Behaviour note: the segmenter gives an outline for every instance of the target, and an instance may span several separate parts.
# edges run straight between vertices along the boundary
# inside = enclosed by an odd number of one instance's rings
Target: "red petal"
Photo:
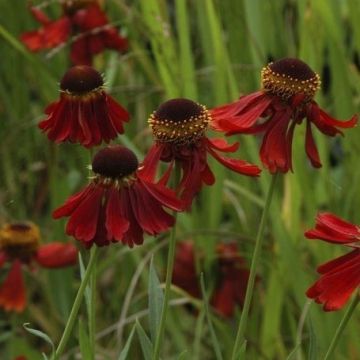
[[[221,314],[226,317],[230,317],[234,314],[235,306],[235,302],[234,289],[233,282],[225,279],[215,291],[213,297],[211,301],[211,305]]]
[[[360,250],[356,249],[348,253],[333,260],[327,262],[321,265],[317,268],[317,271],[321,274],[336,272],[337,271],[350,263],[354,263],[354,258],[356,262],[360,260]]]
[[[82,202],[88,195],[89,193],[93,191],[94,184],[91,184],[87,186],[84,189],[68,198],[68,199],[65,203],[65,204],[55,210],[52,215],[54,219],[57,219],[66,216],[70,216]]]
[[[110,29],[105,29],[107,30],[102,31],[102,35],[104,38],[104,40],[106,47],[112,49],[120,51],[126,51],[128,48],[128,43],[127,39],[120,36],[115,28],[111,27]]]
[[[96,233],[98,221],[100,210],[102,206],[102,201],[104,190],[101,186],[93,186],[85,198],[83,198],[81,202],[75,210],[71,215],[66,228],[66,233],[73,236],[77,239],[81,241],[91,241],[94,237]]]
[[[13,263],[9,273],[7,277],[3,283],[0,288],[0,306],[4,308],[7,311],[13,311],[20,312],[24,310],[26,303],[26,299],[24,283],[22,275],[21,264],[20,260],[15,260]]]
[[[30,7],[30,11],[35,20],[43,25],[45,25],[51,22],[51,21],[47,15],[37,7]]]
[[[70,57],[73,64],[76,65],[86,65],[91,66],[92,64],[92,55],[89,50],[88,42],[88,38],[86,36],[82,36],[73,42],[71,45]]]
[[[211,145],[211,147],[222,152],[234,152],[239,149],[239,144],[240,143],[236,142],[230,146],[225,139],[219,138],[208,138],[208,141]]]
[[[320,113],[320,117],[323,122],[327,125],[336,127],[345,128],[350,128],[354,127],[357,123],[358,118],[357,115],[355,115],[349,120],[345,121],[341,121],[331,117],[325,112],[321,109],[319,108]]]
[[[322,165],[320,160],[319,155],[313,136],[311,128],[311,124],[309,120],[307,120],[306,129],[306,137],[305,146],[306,152],[312,164],[315,168],[320,168]]]
[[[158,164],[162,155],[162,154],[164,147],[160,144],[161,145],[154,143],[148,152],[144,160],[143,161],[142,166],[143,166],[139,172],[139,176],[141,174],[142,179],[149,181],[154,181],[157,169]]]
[[[129,230],[129,222],[124,216],[121,206],[121,194],[118,189],[113,188],[109,189],[108,201],[106,209],[106,222],[107,236],[108,240],[114,239],[118,241],[122,240],[125,232]]]
[[[54,242],[52,243],[40,246],[37,252],[36,257],[36,261],[42,266],[48,268],[56,268],[69,266],[77,263],[77,256],[78,252],[75,246],[71,244],[67,244],[58,242]]]
[[[259,176],[259,175],[261,171],[257,166],[247,162],[243,160],[226,158],[220,155],[215,151],[213,150],[211,146],[212,146],[211,142],[208,142],[208,146],[207,148],[209,153],[217,160],[222,164],[228,168],[236,172],[244,175],[253,176]]]
[[[86,32],[108,24],[108,20],[105,13],[101,9],[98,4],[94,3],[94,4],[88,6],[84,9],[80,10],[76,12],[72,19],[73,23],[79,27],[82,32]]]

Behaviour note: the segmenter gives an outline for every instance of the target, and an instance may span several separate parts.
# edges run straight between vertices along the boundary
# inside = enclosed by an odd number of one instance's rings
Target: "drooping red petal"
[[[236,303],[235,302],[234,290],[234,286],[233,282],[225,278],[220,285],[215,291],[213,296],[211,300],[211,305],[221,314],[226,317],[231,317],[234,313]]]
[[[360,260],[360,249],[356,249],[344,255],[320,265],[317,269],[318,273],[323,274],[328,273],[332,273],[337,271],[348,264],[354,262],[354,259]]]
[[[173,191],[160,184],[156,184],[146,180],[142,179],[141,175],[137,177],[139,182],[151,195],[151,196],[164,206],[176,211],[182,211],[184,206],[182,202],[176,197],[176,193]]]
[[[119,241],[123,239],[124,234],[129,228],[129,221],[124,216],[121,205],[121,195],[120,191],[115,188],[108,188],[108,201],[106,209],[106,221],[107,237],[109,241],[113,239]]]
[[[70,57],[72,64],[77,65],[86,65],[91,66],[92,64],[92,55],[89,49],[88,42],[88,37],[86,36],[80,36],[80,37],[73,41],[72,45],[71,43]]]
[[[325,112],[320,108],[319,107],[320,116],[321,120],[327,125],[336,127],[345,128],[350,128],[354,127],[357,123],[358,119],[358,115],[354,115],[350,120],[345,121],[341,121],[334,118],[333,118]]]
[[[315,299],[315,301],[324,305],[323,307],[325,311],[333,311],[342,308],[348,300],[351,295],[360,285],[360,252],[357,248],[356,253],[358,254],[347,257],[343,257],[339,262],[339,259],[335,259],[340,265],[337,267],[330,263],[323,264],[323,266],[332,268],[329,273],[324,273],[314,285],[308,289],[307,294],[308,297]]]
[[[237,151],[239,147],[239,143],[237,142],[231,145],[224,139],[220,138],[207,138],[208,141],[211,145],[211,147],[219,151],[224,152],[232,152],[230,153]]]
[[[210,154],[217,160],[222,164],[228,168],[236,172],[244,175],[253,176],[259,176],[259,175],[261,171],[257,166],[240,159],[234,159],[226,158],[220,155],[215,151],[213,150],[211,140],[210,142],[208,138],[207,141],[207,145],[208,143],[207,149]]]
[[[360,240],[360,232],[359,227],[344,220],[331,213],[318,213],[316,220],[316,228],[305,232],[305,236],[310,239],[320,239],[328,242],[335,243],[340,243],[345,244],[354,242]]]
[[[287,135],[291,114],[291,108],[287,108],[283,111],[277,112],[271,120],[269,120],[269,126],[266,133],[265,133],[260,151],[260,157],[263,163],[269,170],[272,174],[278,171],[286,172],[290,169],[290,165],[288,157],[289,150],[287,149],[292,145],[287,143]]]
[[[54,219],[57,219],[66,216],[70,216],[82,202],[93,190],[94,185],[91,184],[87,186],[82,190],[75,194],[71,196],[66,200],[65,204],[54,210],[52,215]]]
[[[91,189],[86,196],[72,213],[66,227],[66,234],[74,236],[78,240],[86,242],[91,241],[94,237],[96,233],[100,209],[102,206],[102,201],[104,190],[101,186],[95,186],[97,185],[91,187]]]
[[[6,261],[6,256],[4,252],[2,251],[0,251],[0,268],[3,266]]]
[[[105,13],[103,12],[98,4],[95,3],[90,5],[85,8],[80,10],[75,13],[72,19],[73,23],[82,31],[80,32],[86,32],[103,26],[108,24],[108,20]]]
[[[122,134],[124,131],[123,126],[123,122],[128,122],[129,120],[129,114],[125,108],[124,108],[110,96],[106,94],[106,99],[108,111],[108,115],[113,125],[117,132],[118,133]]]
[[[47,15],[41,10],[37,7],[32,7],[34,6],[30,7],[30,11],[32,15],[36,21],[43,25],[45,25],[51,22],[51,21]]]
[[[313,102],[308,105],[307,112],[307,119],[313,123],[314,123],[317,128],[323,133],[327,135],[332,137],[338,134],[344,135],[343,134],[343,133],[335,127],[327,124],[323,121],[320,115],[320,109],[318,105],[314,102]]]
[[[147,153],[146,157],[144,159],[142,164],[142,168],[139,171],[139,173],[143,179],[150,181],[154,181],[156,174],[158,164],[162,155],[163,149],[163,148],[162,144],[160,144],[154,143]]]
[[[118,34],[117,30],[114,28],[111,28],[107,29],[102,32],[102,36],[104,37],[105,46],[110,49],[112,49],[120,51],[126,51],[128,48],[128,43],[127,39]]]
[[[15,260],[12,265],[7,277],[3,283],[0,288],[0,307],[4,308],[7,311],[12,311],[21,312],[24,310],[26,303],[26,297],[24,284],[21,267],[21,263],[19,260]]]
[[[54,242],[45,245],[41,245],[37,251],[35,258],[38,263],[42,266],[48,268],[56,268],[69,266],[77,263],[77,257],[78,251],[74,245],[67,243]]]
[[[306,153],[311,162],[311,163],[315,168],[319,168],[322,166],[317,148],[317,147],[314,140],[311,127],[311,124],[309,120],[307,120],[306,127],[306,136],[305,145]]]

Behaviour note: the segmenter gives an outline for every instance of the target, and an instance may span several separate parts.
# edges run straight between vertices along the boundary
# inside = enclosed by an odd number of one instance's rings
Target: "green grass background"
[[[162,101],[174,97],[187,97],[211,107],[236,99],[239,95],[259,89],[260,69],[270,60],[285,57],[299,57],[322,76],[323,87],[315,99],[332,115],[345,119],[360,109],[360,2],[356,0],[171,0],[107,0],[106,9],[109,16],[129,37],[130,51],[122,57],[110,52],[96,58],[95,67],[105,73],[109,92],[131,112],[131,123],[116,141],[132,148],[142,160],[152,140],[146,121],[149,115]],[[307,161],[304,149],[304,125],[296,128],[293,147],[294,172],[281,177],[272,206],[259,273],[261,280],[256,290],[247,333],[249,359],[320,359],[324,354],[344,311],[324,313],[318,305],[311,305],[303,323],[302,342],[299,346],[300,317],[306,307],[305,289],[316,279],[315,266],[345,252],[342,248],[304,239],[302,232],[312,226],[317,210],[328,210],[356,223],[360,224],[360,155],[359,128],[347,131],[344,138],[331,139],[315,133],[324,167],[315,171]],[[43,117],[43,108],[58,97],[58,83],[68,67],[68,46],[54,53],[40,55],[28,53],[17,39],[21,33],[37,26],[28,12],[25,1],[0,0],[0,221],[28,219],[40,224],[44,242],[65,239],[64,222],[51,220],[51,211],[87,181],[88,152],[79,145],[64,144],[54,147],[38,129],[37,124]],[[147,238],[143,246],[131,250],[121,245],[115,245],[101,251],[98,267],[97,305],[97,353],[99,359],[117,359],[137,317],[145,330],[149,332],[147,310],[148,269],[152,252],[159,277],[163,282],[166,252],[166,236],[159,239]],[[256,180],[235,175],[213,162],[217,184],[203,190],[192,213],[179,215],[178,239],[194,239],[205,254],[210,270],[216,242],[236,240],[244,256],[249,262],[270,176],[266,171]],[[41,271],[26,274],[29,305],[23,315],[0,313],[0,359],[11,359],[20,354],[26,354],[30,360],[40,359],[40,351],[51,352],[47,343],[22,329],[24,321],[45,332],[57,343],[80,281],[77,269],[55,271]],[[185,350],[180,359],[215,359],[202,304],[197,303],[200,315],[194,316],[181,304],[172,306],[168,318],[163,359],[176,359]],[[335,359],[360,359],[359,310],[347,328],[337,350]],[[229,358],[236,331],[237,320],[224,320],[212,312],[213,322],[225,360]],[[86,313],[84,305],[66,354],[70,360],[79,352],[79,340],[86,345]],[[238,136],[241,146],[238,156],[259,164],[257,139]],[[141,359],[142,355],[138,339],[135,335],[127,359]],[[208,270],[204,279],[209,289],[216,275]],[[55,4],[48,9],[55,16],[59,10]],[[176,294],[174,298],[184,298],[185,294]]]

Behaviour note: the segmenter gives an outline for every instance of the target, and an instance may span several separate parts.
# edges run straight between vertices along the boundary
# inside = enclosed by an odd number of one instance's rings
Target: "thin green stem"
[[[172,229],[170,238],[168,254],[166,279],[165,283],[164,300],[161,313],[159,329],[157,335],[154,349],[153,358],[155,360],[159,359],[161,345],[164,334],[166,320],[169,300],[170,298],[170,290],[171,286],[175,255],[176,243],[176,221],[177,213],[174,213],[175,223]]]
[[[90,258],[88,265],[78,291],[71,310],[66,326],[61,338],[58,346],[55,352],[55,360],[58,360],[65,348],[72,331],[81,304],[83,299],[85,290],[96,262],[97,249],[94,245],[94,249],[91,251]]]
[[[96,283],[97,279],[96,262],[95,260],[93,267],[93,269],[90,276],[90,290],[91,294],[90,298],[90,302],[88,318],[89,338],[89,342],[91,347],[90,352],[93,360],[95,357],[95,343],[96,321]],[[93,246],[94,247],[90,250],[95,252],[97,247]]]
[[[267,195],[261,219],[256,238],[255,248],[253,254],[250,271],[243,308],[235,341],[232,354],[232,360],[237,360],[237,353],[239,348],[242,344],[244,340],[244,336],[246,328],[250,306],[252,300],[254,287],[256,278],[257,269],[260,257],[263,239],[263,235],[272,199],[276,181],[278,174],[272,175],[272,177],[269,189]]]
[[[337,329],[333,338],[326,354],[324,358],[324,360],[328,360],[331,356],[339,341],[344,330],[353,314],[356,307],[360,301],[360,297],[357,293],[355,296],[344,315]]]

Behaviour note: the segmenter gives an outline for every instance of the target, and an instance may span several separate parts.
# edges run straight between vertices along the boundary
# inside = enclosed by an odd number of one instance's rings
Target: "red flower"
[[[118,145],[107,147],[99,151],[93,158],[92,167],[95,175],[89,185],[79,192],[68,199],[63,206],[54,211],[53,217],[58,218],[66,216],[70,217],[66,229],[66,233],[73,236],[87,247],[91,247],[94,243],[100,247],[111,243],[121,241],[131,247],[135,244],[138,245],[143,243],[143,232],[155,235],[167,230],[174,225],[175,219],[162,208],[166,207],[178,211],[182,211],[182,203],[176,198],[175,193],[161,184],[156,184],[143,177],[141,167],[139,170],[136,156],[128,149]]]
[[[155,138],[155,143],[150,150],[144,161],[145,174],[151,178],[154,178],[157,166],[160,160],[169,163],[168,170],[165,175],[165,179],[169,177],[175,163],[179,164],[182,170],[182,176],[178,188],[181,194],[181,197],[189,207],[194,196],[200,191],[203,184],[212,185],[215,181],[214,176],[207,162],[208,153],[226,167],[238,173],[251,176],[259,176],[260,170],[258,167],[242,160],[225,158],[218,152],[235,152],[238,148],[238,142],[230,146],[224,139],[210,139],[205,134],[211,119],[206,107],[187,99],[172,99],[160,105],[158,109],[150,116],[149,123]]]
[[[10,269],[6,278],[0,287],[0,306],[7,311],[15,311],[20,312],[24,310],[26,302],[25,288],[22,273],[22,266],[30,265],[32,261],[36,261],[40,266],[47,268],[56,268],[63,267],[75,264],[77,260],[77,249],[71,244],[58,243],[56,242],[44,245],[40,245],[40,235],[38,227],[31,223],[14,223],[4,225],[0,230],[0,267],[3,267],[6,262],[10,262]]]
[[[292,169],[292,142],[295,126],[301,123],[306,117],[306,134],[305,147],[307,155],[314,167],[322,167],[312,132],[312,123],[325,135],[332,136],[343,133],[337,128],[350,128],[355,126],[357,122],[357,115],[353,116],[350,120],[343,122],[332,118],[320,108],[313,98],[320,85],[320,77],[307,64],[297,59],[285,58],[269,64],[261,72],[263,90],[242,97],[236,102],[215,108],[211,112],[213,119],[213,127],[218,130],[225,131],[229,135],[240,133],[249,134],[264,133],[260,154],[261,160],[265,166],[272,173],[279,171],[284,173]],[[257,123],[260,118],[264,119],[259,123]]]
[[[210,302],[217,312],[226,317],[232,317],[234,313],[236,306],[242,307],[244,302],[249,273],[244,260],[239,254],[235,243],[229,243],[227,244],[219,244],[216,250],[217,258],[215,265],[218,270],[217,281]],[[172,283],[181,288],[187,292],[192,296],[196,298],[201,298],[201,291],[195,265],[195,254],[193,242],[181,242],[177,244]]]
[[[20,36],[22,41],[31,51],[37,51],[54,48],[64,43],[69,39],[71,35],[74,35],[71,48],[71,60],[76,65],[91,65],[94,55],[101,53],[107,48],[122,52],[127,50],[128,46],[127,39],[120,36],[115,27],[109,25],[109,21],[106,15],[101,9],[97,0],[77,0],[63,2],[63,16],[53,22],[40,9],[32,7],[30,10],[35,19],[42,25],[38,30],[26,32]]]
[[[350,223],[330,213],[321,213],[317,215],[315,229],[305,232],[305,236],[310,239],[320,239],[332,243],[336,243],[344,245],[353,249],[352,251],[346,254],[319,266],[317,270],[321,275],[319,280],[307,290],[307,297],[314,299],[318,303],[323,304],[324,311],[331,311],[341,309],[354,291],[359,288],[360,284],[360,227]]]
[[[66,141],[77,142],[88,148],[99,144],[103,141],[108,142],[124,132],[123,123],[128,121],[129,115],[126,110],[104,91],[102,77],[97,71],[90,67],[85,65],[81,65],[70,68],[65,74],[60,84],[61,91],[60,100],[52,103],[44,110],[47,115],[46,119],[40,122],[39,128],[47,133],[48,138],[57,143]]]

